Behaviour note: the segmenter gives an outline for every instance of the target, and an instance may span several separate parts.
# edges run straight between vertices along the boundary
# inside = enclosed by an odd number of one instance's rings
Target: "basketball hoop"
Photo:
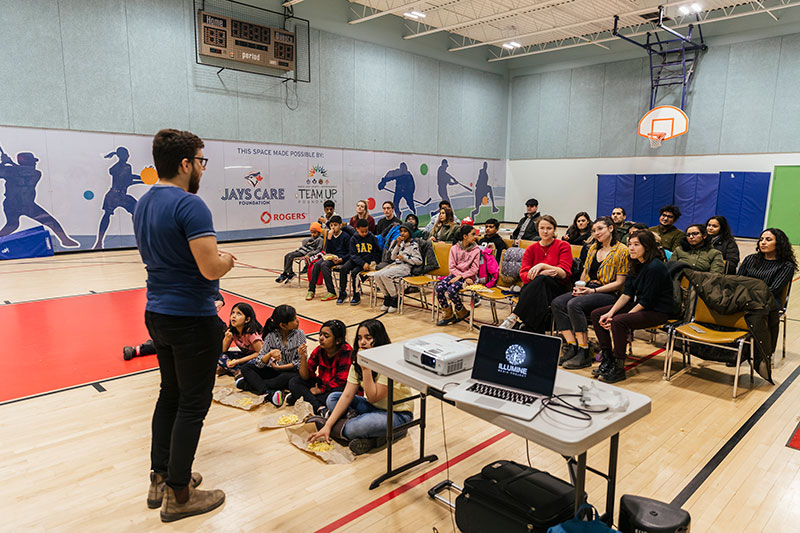
[[[660,147],[663,141],[667,134],[663,132],[655,132],[646,135],[650,142],[651,149],[656,149]]]

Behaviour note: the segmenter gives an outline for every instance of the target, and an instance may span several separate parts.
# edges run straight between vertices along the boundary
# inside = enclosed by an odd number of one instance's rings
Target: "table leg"
[[[609,460],[607,484],[606,509],[606,515],[607,525],[613,523],[614,510],[615,504],[615,489],[618,457],[619,437],[619,432],[611,437],[610,442]]]
[[[585,483],[587,464],[587,451],[578,456],[578,460],[576,477],[574,511],[577,514],[579,508],[584,502]]]
[[[370,490],[378,487],[383,481],[402,473],[420,464],[427,462],[432,462],[438,460],[438,456],[433,454],[425,456],[424,452],[424,448],[426,421],[426,394],[420,393],[421,411],[419,418],[396,428],[393,428],[393,407],[394,403],[393,392],[393,380],[388,378],[387,382],[388,392],[387,401],[388,405],[387,414],[387,430],[386,434],[387,442],[387,463],[386,472],[372,481],[369,487]],[[419,425],[420,429],[420,445],[418,458],[397,468],[393,468],[392,463],[392,450],[394,433],[407,430],[415,425]]]

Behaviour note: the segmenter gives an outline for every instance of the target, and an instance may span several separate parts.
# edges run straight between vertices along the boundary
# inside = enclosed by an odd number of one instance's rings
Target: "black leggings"
[[[295,376],[299,377],[299,373],[295,370],[288,370],[282,371],[269,367],[260,368],[252,364],[244,364],[241,369],[242,376],[247,384],[247,388],[252,392],[259,395],[265,394],[269,391],[282,390],[288,388],[289,383]]]
[[[525,330],[543,334],[550,329],[551,316],[550,305],[553,299],[567,291],[567,287],[555,278],[543,275],[539,275],[524,286],[520,294],[519,300],[513,312],[525,325]]]
[[[309,380],[304,380],[298,373],[288,383],[289,390],[296,399],[302,398],[310,404],[316,414],[320,407],[325,406],[327,398],[331,393],[344,390],[344,385],[336,388],[330,389],[322,393],[316,395],[311,392],[310,388],[317,384],[317,378],[313,378]]]

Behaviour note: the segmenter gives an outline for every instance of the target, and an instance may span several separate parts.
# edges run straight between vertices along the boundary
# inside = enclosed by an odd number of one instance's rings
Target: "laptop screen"
[[[483,326],[480,330],[472,374],[471,378],[547,396],[552,396],[561,344],[561,338],[489,326]]]

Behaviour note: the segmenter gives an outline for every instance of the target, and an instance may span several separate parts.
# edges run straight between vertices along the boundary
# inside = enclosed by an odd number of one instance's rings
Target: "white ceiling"
[[[697,24],[697,16],[703,24],[747,16],[771,17],[777,21],[782,9],[800,6],[800,0],[755,0],[738,3],[734,0],[687,0],[667,2],[656,0],[420,0],[412,2],[405,0],[350,0],[350,24],[369,24],[370,20],[385,16],[403,17],[407,31],[404,39],[414,39],[443,32],[450,33],[450,52],[488,46],[490,61],[499,61],[582,46],[598,46],[606,49],[606,42],[619,40],[611,34],[615,16],[619,16],[619,27],[622,34],[632,37],[641,36],[654,29],[659,5],[664,5],[667,18],[666,25],[684,34],[688,34],[688,24]],[[701,11],[697,14],[682,14],[681,8],[692,9],[694,3]],[[501,45],[512,42],[519,43],[519,47],[509,51]],[[415,19],[404,15],[413,11],[422,13],[426,16]]]

